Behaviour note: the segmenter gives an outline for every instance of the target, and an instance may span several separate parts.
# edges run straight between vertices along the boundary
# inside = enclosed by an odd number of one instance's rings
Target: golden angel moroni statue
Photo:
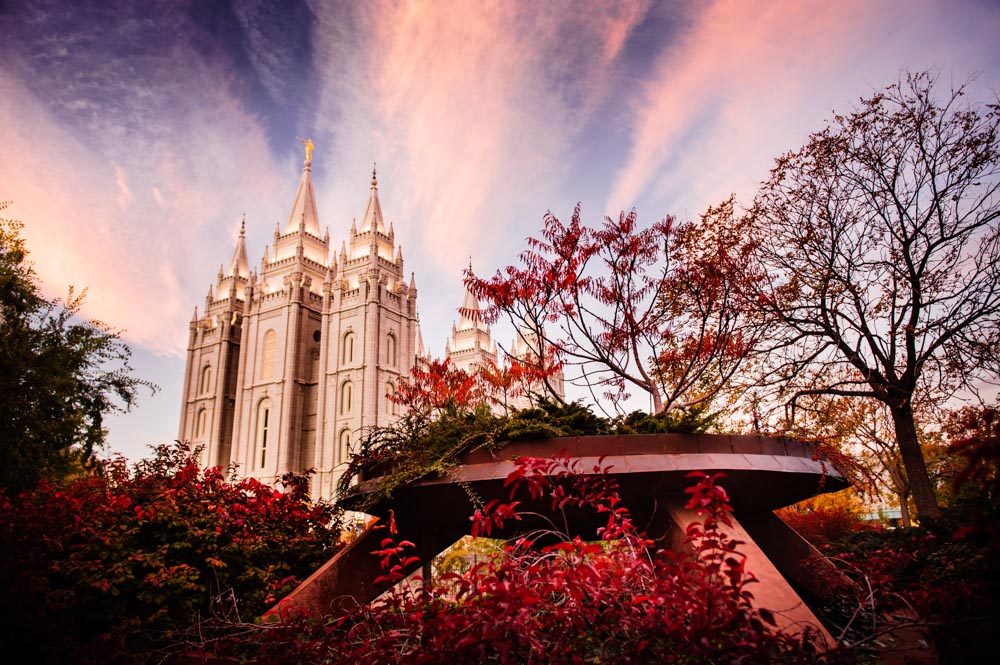
[[[300,137],[297,137],[300,142],[305,146],[306,160],[311,161],[312,154],[314,146],[312,139],[304,139]]]

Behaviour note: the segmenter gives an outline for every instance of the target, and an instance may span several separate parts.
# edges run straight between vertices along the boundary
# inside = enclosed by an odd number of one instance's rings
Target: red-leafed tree
[[[488,402],[501,408],[505,413],[509,411],[510,401],[530,392],[544,382],[548,372],[552,371],[553,365],[543,363],[532,357],[522,359],[509,355],[507,364],[499,364],[487,359],[476,370],[475,376]]]
[[[533,369],[542,379],[556,362],[567,370],[567,380],[615,403],[637,389],[649,394],[654,412],[706,404],[733,376],[756,339],[734,280],[750,278],[743,255],[731,251],[724,231],[711,227],[720,210],[709,210],[700,224],[678,224],[670,217],[641,229],[635,211],[611,218],[595,229],[582,224],[579,205],[567,225],[547,212],[540,238],[528,238],[528,249],[520,255],[520,266],[510,266],[485,279],[467,272],[466,287],[486,304],[481,315],[489,323],[505,316],[518,329],[536,358],[547,359]]]
[[[439,415],[444,411],[451,408],[467,408],[487,401],[488,394],[479,376],[460,369],[447,359],[432,359],[424,363],[418,363],[412,368],[410,377],[401,381],[395,393],[387,397],[413,412],[425,415]]]
[[[552,371],[559,367],[550,358],[546,364],[530,354],[524,357],[508,356],[508,363],[501,365],[485,359],[471,371],[458,368],[449,359],[434,359],[419,363],[412,368],[409,376],[402,380],[395,392],[386,396],[410,412],[427,416],[438,416],[449,410],[465,410],[483,404],[500,407],[507,411],[510,400],[538,389]]]

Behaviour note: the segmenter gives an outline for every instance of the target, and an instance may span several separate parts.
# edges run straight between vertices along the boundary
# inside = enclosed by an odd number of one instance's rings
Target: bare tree
[[[941,514],[917,436],[913,410],[914,395],[924,384],[940,398],[1000,375],[1000,234],[997,227],[1000,214],[1000,105],[967,103],[965,84],[938,95],[939,83],[935,74],[917,73],[873,95],[848,115],[835,115],[826,128],[810,136],[803,148],[781,156],[756,197],[748,218],[763,281],[755,296],[775,323],[773,341],[766,350],[776,380],[784,382],[793,407],[797,397],[822,394],[875,399],[887,406],[918,515],[932,520]]]

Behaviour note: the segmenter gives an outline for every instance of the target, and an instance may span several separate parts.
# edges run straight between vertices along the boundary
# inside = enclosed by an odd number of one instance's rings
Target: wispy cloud
[[[123,210],[135,199],[127,184],[124,169],[116,165],[115,168],[115,178],[118,191],[117,204],[119,209]]]
[[[319,128],[336,148],[334,179],[327,183],[339,208],[359,215],[364,174],[372,159],[379,159],[387,214],[406,223],[401,235],[415,240],[406,256],[420,259],[420,285],[461,291],[459,279],[469,255],[491,269],[519,249],[528,231],[518,225],[527,223],[532,231],[562,178],[576,139],[608,92],[613,68],[630,32],[644,17],[648,2],[479,3],[415,2],[373,4],[349,21],[353,31],[344,33],[344,15],[319,13],[316,52],[322,81]],[[421,310],[448,322],[460,301],[436,303],[429,297],[422,300]],[[530,219],[522,214],[530,201]]]
[[[672,186],[665,174],[672,174],[688,188],[692,182],[690,164],[712,168],[712,173],[697,172],[699,181],[728,183],[720,163],[736,168],[747,156],[748,147],[760,146],[773,151],[774,133],[784,130],[787,117],[798,113],[802,95],[810,93],[809,78],[823,79],[834,62],[840,62],[851,45],[847,35],[863,26],[878,7],[870,3],[848,2],[823,5],[793,1],[769,3],[765,6],[734,0],[722,0],[696,8],[688,31],[660,56],[651,78],[645,82],[632,110],[630,154],[618,173],[609,196],[608,208],[630,207],[652,185]],[[698,153],[705,148],[704,138],[723,133],[727,139],[712,146],[723,150],[707,155]]]
[[[809,131],[818,130],[834,108],[844,110],[860,97],[897,79],[901,68],[923,68],[946,64],[970,74],[986,64],[989,26],[997,27],[997,16],[972,3],[902,2],[861,2],[815,3],[790,0],[761,4],[732,0],[721,0],[705,5],[695,5],[687,33],[663,52],[631,110],[629,154],[616,175],[607,203],[609,209],[628,207],[641,200],[686,206],[689,217],[733,191],[751,197],[755,184],[766,176],[771,160],[781,152],[799,146]]]

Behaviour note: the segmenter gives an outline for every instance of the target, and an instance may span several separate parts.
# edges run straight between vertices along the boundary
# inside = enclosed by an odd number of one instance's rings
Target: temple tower
[[[287,472],[316,468],[312,490],[314,496],[332,497],[341,469],[364,427],[389,424],[398,417],[398,407],[387,399],[423,352],[418,326],[415,279],[405,280],[401,248],[396,247],[393,225],[385,226],[374,170],[361,224],[353,223],[347,241],[331,257],[329,231],[321,234],[312,182],[310,143],[289,219],[274,231],[273,246],[265,248],[258,273],[249,271],[243,227],[229,270],[220,272],[214,292],[210,287],[204,316],[195,315],[191,323],[179,437],[204,447],[202,462],[209,465],[237,464],[239,473],[271,484]]]
[[[476,296],[466,289],[458,324],[453,323],[451,337],[446,343],[445,355],[457,368],[473,374],[477,368],[490,365],[499,366],[496,346],[492,339],[490,328],[482,320],[480,304]],[[471,262],[468,270],[471,272]]]
[[[451,337],[446,343],[445,355],[457,368],[474,375],[479,368],[492,367],[502,371],[506,367],[510,367],[511,360],[533,366],[539,363],[539,351],[542,347],[538,336],[529,325],[522,325],[518,330],[509,348],[505,350],[503,359],[498,353],[497,345],[492,338],[491,329],[484,323],[480,304],[476,296],[466,289],[458,323],[453,323]],[[499,402],[496,410],[524,409],[532,407],[538,398],[547,396],[551,390],[560,399],[565,399],[564,375],[560,367],[548,379],[547,386],[538,381],[515,386],[496,397]],[[472,272],[471,261],[468,272]]]

